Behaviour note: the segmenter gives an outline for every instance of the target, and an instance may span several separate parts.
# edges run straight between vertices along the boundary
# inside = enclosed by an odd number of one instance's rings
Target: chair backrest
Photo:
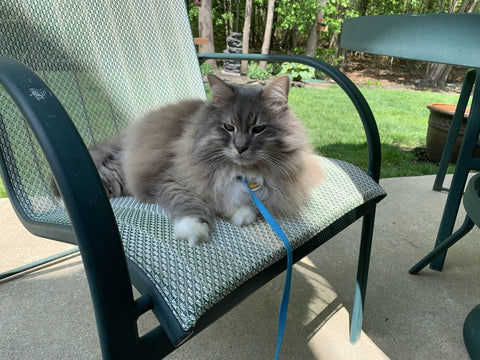
[[[368,16],[346,19],[343,24],[341,40],[341,48],[381,55],[391,56],[404,58],[480,68],[480,48],[479,44],[480,32],[480,13],[443,13],[441,14],[409,14]]]
[[[100,142],[118,132],[147,111],[162,104],[186,98],[205,98],[205,92],[184,0],[133,0],[125,1],[103,0],[61,1],[51,0],[2,0],[0,4],[0,55],[12,57],[32,68],[49,85],[69,114],[87,146]],[[67,225],[69,221],[65,211],[58,207],[52,196],[50,171],[39,148],[21,114],[4,90],[0,87],[0,140],[3,144],[4,169],[13,183],[4,178],[10,197],[15,197],[26,216],[35,221],[44,221]],[[40,90],[31,89],[31,96],[40,99],[43,95]],[[19,169],[30,169],[28,173]]]

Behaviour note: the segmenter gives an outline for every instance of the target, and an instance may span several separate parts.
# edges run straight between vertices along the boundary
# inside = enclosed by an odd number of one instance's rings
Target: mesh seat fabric
[[[238,227],[220,218],[214,219],[210,241],[191,246],[184,241],[172,239],[172,225],[165,211],[155,205],[138,203],[132,198],[118,198],[111,201],[122,235],[126,255],[144,271],[164,298],[183,329],[187,331],[194,326],[199,317],[212,306],[241,285],[267,267],[285,256],[285,251],[282,243],[263,219],[258,219],[254,224],[244,227]],[[294,249],[300,246],[338,219],[364,203],[381,199],[385,194],[381,187],[361,170],[346,162],[319,157],[318,160],[325,172],[325,180],[313,189],[311,198],[295,216],[279,217],[277,220],[289,239]]]

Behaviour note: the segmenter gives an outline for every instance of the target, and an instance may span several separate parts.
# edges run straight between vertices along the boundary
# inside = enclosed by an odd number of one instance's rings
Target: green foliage
[[[453,11],[450,8],[452,1],[431,1],[409,0],[400,0],[384,1],[376,0],[363,3],[364,8],[361,15],[383,15],[407,13],[411,14],[416,13],[428,13],[449,12]],[[463,1],[457,1],[454,11],[456,11]]]
[[[328,48],[324,48],[318,47],[320,48],[317,48],[315,53],[315,57],[328,63],[334,66],[338,66],[343,59],[343,57],[339,55],[338,56],[338,51],[336,47]]]
[[[0,198],[3,198],[7,197],[6,191],[2,182],[2,180],[0,177]]]
[[[258,63],[254,62],[251,62],[248,67],[247,76],[248,78],[253,79],[261,80],[265,80],[269,79],[269,73],[267,70],[260,68]]]
[[[328,0],[323,10],[325,12],[324,16],[325,22],[328,26],[328,32],[322,33],[322,38],[325,42],[329,42],[335,34],[339,34],[341,30],[344,19],[355,17],[359,16],[359,11],[352,5],[350,1],[346,0]]]
[[[300,1],[296,0],[280,0],[276,2],[277,25],[283,29],[292,29],[297,28],[300,34],[308,34],[315,18],[315,14],[318,9],[318,0],[304,0]]]
[[[279,74],[282,70],[282,64],[278,63],[268,63],[267,62],[266,69],[270,74],[275,75]]]
[[[303,55],[305,52],[305,47],[301,46],[296,46],[293,50],[294,54],[301,55]]]
[[[288,74],[292,80],[296,81],[300,81],[304,80],[313,79],[315,78],[315,68],[303,64],[297,63],[287,62],[282,64],[282,71],[278,74],[280,75],[284,74]]]
[[[202,75],[204,76],[210,74],[214,72],[212,67],[208,62],[204,62],[200,67]]]
[[[198,20],[198,14],[199,12],[198,7],[192,6],[191,6],[189,11],[189,15],[190,25],[192,29],[193,35],[196,37],[198,37],[198,31],[199,27]]]

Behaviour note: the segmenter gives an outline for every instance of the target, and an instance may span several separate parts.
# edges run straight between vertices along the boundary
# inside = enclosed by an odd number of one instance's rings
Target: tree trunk
[[[263,42],[261,50],[261,54],[267,54],[269,53],[270,45],[272,34],[273,22],[274,12],[275,0],[268,0],[267,17],[265,26],[265,30]],[[266,69],[266,61],[261,61],[259,65],[262,69]]]
[[[318,4],[321,10],[317,11],[315,15],[315,19],[308,36],[305,48],[305,55],[307,56],[314,57],[318,41],[318,20],[324,17],[324,10],[323,10],[326,5],[326,0],[320,0]]]
[[[452,65],[443,64],[437,63],[429,63],[427,66],[427,71],[424,79],[420,83],[422,86],[435,88],[446,85],[445,84],[448,76],[451,70]]]
[[[249,41],[251,25],[252,6],[253,0],[246,0],[245,11],[245,17],[243,30],[242,47],[242,53],[247,54],[249,53]],[[247,74],[248,68],[248,61],[242,61],[241,64],[241,74]]]
[[[305,47],[305,56],[314,57],[318,41],[318,20],[319,16],[316,15],[315,18],[314,22],[309,33]]]
[[[209,40],[209,44],[203,44],[199,45],[199,53],[206,53],[215,52],[214,45],[213,29],[212,14],[212,7],[211,0],[202,0],[201,5],[199,8],[198,22],[199,24],[199,36],[205,38]],[[211,59],[206,61],[215,69],[217,69],[216,61],[213,59]]]

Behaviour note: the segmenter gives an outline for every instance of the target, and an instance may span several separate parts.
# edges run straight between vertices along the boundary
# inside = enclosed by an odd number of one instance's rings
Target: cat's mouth
[[[234,164],[243,168],[248,168],[256,166],[258,162],[258,160],[250,157],[246,157],[238,156],[232,158],[232,161]]]
[[[251,153],[248,149],[241,152],[239,152],[236,150],[230,151],[229,156],[230,159],[237,165],[243,165],[241,166],[249,165],[253,164],[256,160],[252,158]]]

